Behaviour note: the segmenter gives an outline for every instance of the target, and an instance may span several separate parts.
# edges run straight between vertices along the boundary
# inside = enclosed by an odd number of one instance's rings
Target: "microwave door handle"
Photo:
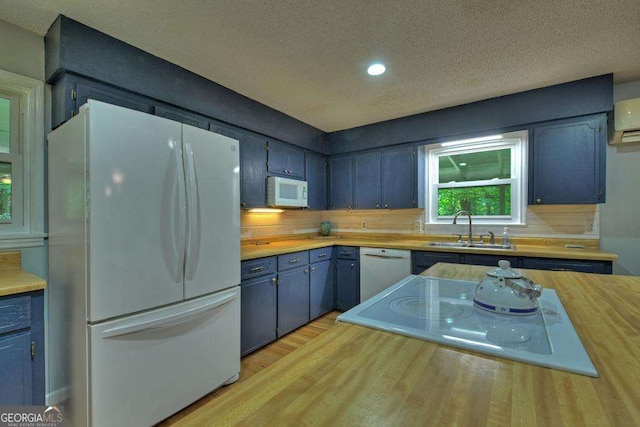
[[[173,141],[173,147],[177,181],[177,202],[174,206],[174,210],[177,220],[172,221],[174,229],[174,235],[178,236],[173,240],[176,265],[175,276],[176,283],[182,283],[184,274],[185,241],[186,237],[186,207],[185,184],[184,171],[182,157],[182,140]]]
[[[186,254],[185,265],[185,279],[192,280],[196,270],[199,256],[200,216],[199,196],[193,149],[192,145],[186,141],[185,146],[187,183],[186,187],[187,201],[187,214],[188,218]]]

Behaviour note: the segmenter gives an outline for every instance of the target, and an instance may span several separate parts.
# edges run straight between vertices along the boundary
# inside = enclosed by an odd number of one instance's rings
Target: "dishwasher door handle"
[[[367,256],[385,259],[407,259],[407,257],[400,256],[384,255],[374,254],[370,254],[366,253],[365,256]]]

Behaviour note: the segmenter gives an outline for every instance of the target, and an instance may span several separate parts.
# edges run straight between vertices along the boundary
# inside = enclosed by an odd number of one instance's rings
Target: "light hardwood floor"
[[[338,311],[333,311],[325,315],[292,332],[285,336],[245,357],[241,361],[241,370],[239,380],[233,384],[219,388],[178,413],[158,424],[161,427],[171,426],[177,423],[187,415],[200,410],[206,410],[204,407],[210,402],[274,363],[290,353],[301,347],[333,326],[336,318],[341,313]]]

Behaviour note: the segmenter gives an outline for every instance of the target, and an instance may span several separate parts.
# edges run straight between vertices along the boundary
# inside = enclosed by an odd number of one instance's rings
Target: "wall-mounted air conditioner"
[[[615,132],[611,144],[615,144],[636,143],[640,142],[640,98],[636,98],[617,102],[614,107],[614,114]]]

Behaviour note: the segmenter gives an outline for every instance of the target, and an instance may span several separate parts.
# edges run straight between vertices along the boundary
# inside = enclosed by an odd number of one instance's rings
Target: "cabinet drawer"
[[[301,251],[299,252],[291,253],[278,256],[278,271],[281,271],[306,265],[309,263],[309,251]]]
[[[0,334],[2,334],[30,327],[31,325],[31,297],[28,295],[22,295],[20,296],[10,296],[0,298]]]
[[[271,274],[276,272],[276,257],[268,257],[251,260],[241,262],[241,279],[244,280],[251,278],[258,277],[264,275]]]
[[[333,247],[327,247],[325,248],[320,248],[309,251],[310,263],[315,263],[324,261],[331,260],[333,255]]]
[[[412,251],[412,274],[419,274],[437,263],[442,262],[457,264],[460,264],[460,254],[456,253],[434,252]]]
[[[606,268],[606,262],[602,261],[595,261],[563,259],[530,258],[529,258],[523,258],[523,268],[557,271],[571,271],[589,273],[605,274],[609,273]]]
[[[342,246],[338,246],[336,250],[337,252],[337,258],[339,259],[343,259],[356,260],[358,257],[358,248],[356,247]]]

